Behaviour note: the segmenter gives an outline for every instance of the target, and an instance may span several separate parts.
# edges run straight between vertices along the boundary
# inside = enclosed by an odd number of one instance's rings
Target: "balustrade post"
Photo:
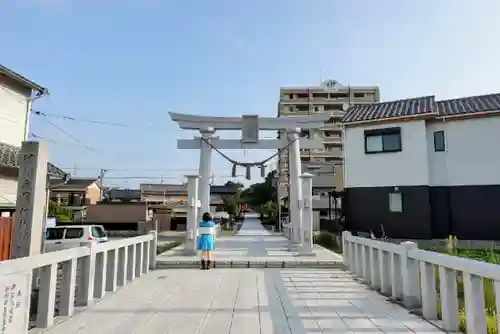
[[[390,253],[391,269],[391,289],[392,287],[391,295],[392,299],[397,300],[402,299],[403,295],[403,274],[401,260],[402,256],[398,253]]]
[[[418,248],[417,244],[413,242],[404,242],[400,244],[401,248],[401,258],[403,286],[403,301],[406,307],[411,309],[420,306],[421,302],[420,286],[419,279],[419,268],[418,261],[412,258],[408,257],[408,252]]]
[[[349,245],[349,241],[348,241],[351,235],[350,232],[346,231],[343,231],[342,236],[342,248],[343,264],[348,267],[349,267],[351,255]],[[353,269],[351,268],[350,268],[351,270]]]
[[[364,269],[363,258],[364,246],[361,244],[355,243],[356,251],[356,266],[355,270],[356,274],[357,277],[361,278],[363,277]]]
[[[149,253],[149,269],[151,270],[155,270],[156,268],[156,260],[157,240],[157,232],[155,231],[149,231],[149,234],[152,235],[153,239],[150,241],[149,246],[150,246]]]
[[[467,333],[487,333],[486,316],[484,297],[483,277],[463,272],[463,276],[464,292]]]
[[[143,253],[142,241],[141,243],[135,244],[136,254],[135,271],[135,277],[138,278],[142,276]]]
[[[120,247],[118,250],[118,261],[117,280],[117,284],[118,286],[122,286],[126,285],[127,277],[127,272],[128,254],[127,247]]]
[[[441,311],[443,322],[443,328],[448,331],[457,332],[459,331],[459,307],[457,293],[457,274],[455,270],[441,266],[438,268],[439,272],[440,293]],[[500,296],[500,292],[495,288],[495,294],[497,298]],[[500,306],[500,303],[496,304]]]
[[[108,250],[103,251],[96,254],[95,278],[94,285],[94,292],[93,294],[94,298],[102,298],[105,296],[106,286],[107,272]]]
[[[150,245],[149,247],[150,242],[148,241],[146,241],[142,243],[143,255],[142,272],[145,274],[149,272],[149,253]]]
[[[119,255],[119,249],[112,249],[108,251],[107,265],[106,276],[105,290],[111,292],[115,292],[117,288],[118,267]]]
[[[127,266],[127,280],[132,282],[135,278],[135,274],[136,254],[136,249],[135,245],[131,245],[127,246],[128,257]]]
[[[38,309],[36,321],[36,326],[39,328],[47,328],[52,326],[54,322],[55,294],[56,296],[57,268],[57,264],[50,264],[40,268],[40,285],[39,292]]]
[[[391,293],[391,266],[389,252],[379,249],[379,263],[380,283],[380,287],[381,293],[386,295]]]
[[[433,264],[424,261],[420,263],[421,284],[422,296],[422,309],[423,317],[429,320],[437,320],[438,318],[437,300],[436,279],[435,269]]]
[[[60,296],[59,311],[59,315],[64,316],[72,316],[74,312],[75,294],[76,283],[77,267],[77,259],[71,259],[62,263],[62,277],[60,285]]]
[[[95,247],[95,243],[91,242],[86,246],[90,249],[90,254],[86,256],[81,259],[81,267],[78,287],[77,288],[77,292],[76,301],[78,306],[86,306],[93,302],[94,281],[95,277],[96,254],[93,248]]]
[[[362,271],[363,277],[363,282],[367,284],[370,284],[371,273],[370,270],[370,247],[365,245],[362,245],[362,253],[363,273]]]
[[[380,287],[380,272],[379,255],[378,248],[374,247],[370,247],[369,250],[369,254],[370,276],[370,280],[372,288],[377,289],[381,288]]]

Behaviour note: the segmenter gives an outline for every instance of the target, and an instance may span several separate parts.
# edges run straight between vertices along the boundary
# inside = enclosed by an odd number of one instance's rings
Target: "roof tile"
[[[436,105],[434,96],[426,96],[424,97],[412,98],[408,99],[370,104],[354,105],[347,110],[342,120],[344,123],[364,121],[386,119],[398,117],[420,115],[434,112]]]
[[[461,115],[485,112],[492,111],[500,111],[500,93],[491,94],[478,96],[466,97],[454,99],[439,101],[437,103],[437,109],[440,116],[448,116]]]
[[[0,166],[10,167],[15,168],[19,168],[19,162],[20,148],[15,146],[0,142]],[[49,176],[63,179],[68,177],[68,174],[63,171],[54,165],[48,162],[48,170],[47,172]]]

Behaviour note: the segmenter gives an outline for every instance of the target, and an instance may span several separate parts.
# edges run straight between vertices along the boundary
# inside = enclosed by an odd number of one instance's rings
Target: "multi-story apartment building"
[[[302,136],[316,137],[324,142],[324,148],[315,150],[301,149],[301,158],[303,171],[308,171],[317,175],[313,180],[313,191],[320,194],[322,187],[326,192],[334,187],[338,190],[343,190],[343,170],[342,133],[340,125],[340,121],[348,107],[352,105],[367,104],[380,101],[379,86],[365,86],[343,85],[331,79],[316,87],[285,87],[280,89],[280,97],[278,105],[278,117],[285,116],[297,116],[312,115],[320,113],[329,113],[331,117],[320,130],[312,133],[307,129],[302,129]],[[283,196],[287,196],[288,174],[288,153],[285,149],[280,156],[278,165],[280,182],[280,192]]]

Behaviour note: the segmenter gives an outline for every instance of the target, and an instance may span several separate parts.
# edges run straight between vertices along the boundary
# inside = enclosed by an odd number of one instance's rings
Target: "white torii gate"
[[[219,117],[190,115],[169,112],[171,119],[178,124],[181,129],[199,131],[202,136],[191,139],[178,139],[177,144],[177,149],[200,149],[199,175],[188,175],[188,194],[189,208],[187,220],[187,229],[186,252],[191,253],[196,251],[196,238],[200,213],[209,211],[210,203],[210,186],[212,149],[223,150],[230,149],[273,149],[278,150],[289,147],[290,194],[290,221],[292,230],[291,237],[292,243],[304,254],[312,253],[312,175],[308,174],[301,175],[300,148],[311,149],[323,148],[323,142],[316,139],[300,138],[301,128],[314,130],[323,127],[330,115],[326,113],[317,115],[305,116],[291,116],[275,118],[261,118],[256,115],[245,115],[241,117]],[[242,139],[221,139],[212,135],[218,130],[231,130],[242,131]],[[259,130],[275,130],[286,134],[286,138],[272,139],[259,139]],[[304,200],[302,193],[303,182],[307,192]],[[308,211],[305,215],[301,214],[304,208]],[[201,207],[201,212],[197,211]]]

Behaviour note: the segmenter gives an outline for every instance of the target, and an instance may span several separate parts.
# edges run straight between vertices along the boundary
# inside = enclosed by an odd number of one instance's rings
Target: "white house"
[[[47,89],[29,80],[17,73],[1,65],[0,66],[0,215],[5,216],[10,215],[14,211],[17,193],[17,180],[19,163],[18,158],[21,145],[24,140],[27,140],[29,132],[29,119],[32,102],[36,99],[48,94]],[[49,176],[64,178],[68,175],[50,163],[48,168]]]
[[[500,239],[500,94],[485,95],[440,101],[431,96],[352,107],[346,113],[343,119],[345,166],[344,176],[345,194],[343,205],[348,229],[379,234],[382,226],[388,236],[395,238],[446,238],[450,233],[464,239],[486,240]]]

